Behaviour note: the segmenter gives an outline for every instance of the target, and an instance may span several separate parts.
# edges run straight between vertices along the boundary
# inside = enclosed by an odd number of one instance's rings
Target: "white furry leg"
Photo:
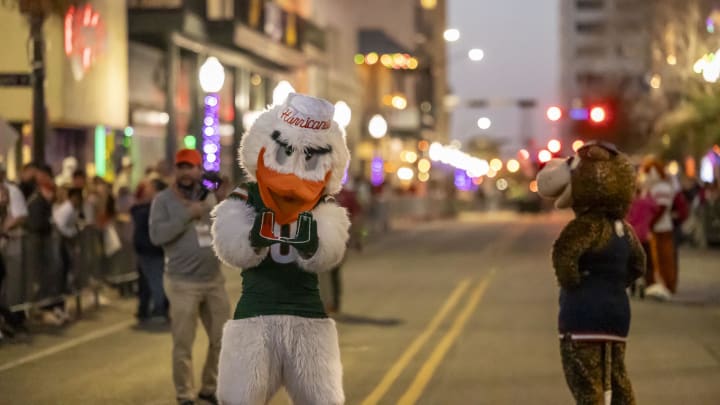
[[[314,319],[295,317],[288,317],[290,326],[284,330],[284,362],[283,375],[286,388],[295,405],[342,405],[345,401],[342,383],[342,367],[337,333],[334,320],[330,319]]]
[[[281,375],[280,376],[281,365],[278,352],[274,347],[274,339],[268,335],[267,324],[262,317],[228,321],[225,325],[223,333],[221,353],[220,353],[217,395],[220,402],[225,405],[265,405],[279,388]]]

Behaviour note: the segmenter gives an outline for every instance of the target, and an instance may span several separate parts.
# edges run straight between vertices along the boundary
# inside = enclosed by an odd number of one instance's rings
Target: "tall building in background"
[[[442,102],[447,91],[446,76],[445,43],[441,35],[445,27],[446,1],[416,0],[399,0],[391,3],[379,0],[362,2],[348,2],[358,25],[358,51],[355,58],[363,90],[363,114],[360,118],[363,125],[364,134],[354,157],[361,163],[361,170],[375,185],[390,184],[408,188],[430,180],[426,164],[419,164],[426,152],[430,141],[445,141],[448,137],[448,118]],[[387,129],[376,134],[370,127],[371,120],[385,123]]]
[[[596,130],[602,133],[601,126],[594,127],[587,124],[592,122],[591,111],[594,106],[599,106],[606,115],[604,120],[610,122],[620,113],[618,99],[624,94],[634,91],[641,92],[647,90],[651,66],[651,39],[653,2],[645,0],[562,0],[561,5],[561,44],[562,78],[561,82],[562,106],[567,112],[568,119],[564,123],[563,130],[565,137],[580,135],[592,137]],[[596,110],[595,119],[603,118],[600,110]]]

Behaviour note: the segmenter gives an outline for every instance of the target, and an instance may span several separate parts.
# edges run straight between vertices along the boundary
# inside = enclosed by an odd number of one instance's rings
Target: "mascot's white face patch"
[[[280,131],[276,130],[270,136],[274,144],[269,148],[265,149],[264,161],[267,167],[272,169],[280,173],[292,173],[305,180],[316,181],[321,181],[325,179],[327,173],[333,169],[331,156],[333,147],[329,144],[312,144],[298,145],[294,144],[288,139],[284,137]]]
[[[247,171],[250,178],[256,180],[258,155],[264,150],[263,161],[268,169],[284,174],[292,174],[303,180],[312,181],[324,181],[328,179],[324,193],[335,194],[340,190],[342,177],[349,162],[349,154],[345,141],[345,133],[332,119],[335,107],[327,101],[297,94],[291,94],[285,104],[274,107],[262,113],[243,138],[240,151],[240,163]]]
[[[558,208],[567,208],[572,206],[572,194],[571,175],[572,171],[578,167],[581,159],[578,155],[565,159],[553,159],[538,173],[537,178],[538,191],[541,196],[555,200],[555,206]]]

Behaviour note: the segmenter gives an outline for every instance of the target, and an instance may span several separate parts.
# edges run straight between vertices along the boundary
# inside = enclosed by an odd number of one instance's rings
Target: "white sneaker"
[[[68,322],[70,321],[70,317],[69,313],[65,310],[59,307],[55,307],[52,312],[64,323]]]
[[[109,306],[112,302],[111,300],[104,295],[103,294],[99,294],[98,298],[98,302],[100,306]]]
[[[55,326],[62,326],[64,322],[54,311],[43,311],[41,317],[43,323],[49,324]]]
[[[672,297],[672,293],[661,283],[655,283],[646,288],[645,292],[646,296],[654,298],[663,301],[668,301]]]

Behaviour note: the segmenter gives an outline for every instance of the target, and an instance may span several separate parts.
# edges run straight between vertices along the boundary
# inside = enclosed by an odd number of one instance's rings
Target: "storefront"
[[[127,40],[126,9],[124,3],[108,0],[92,0],[77,6],[70,7],[61,18],[55,16],[45,23],[46,51],[46,105],[49,127],[46,137],[46,160],[56,172],[60,169],[63,158],[74,155],[89,174],[107,175],[112,178],[123,144],[120,135],[127,124]],[[31,123],[32,107],[32,93],[29,86],[21,87],[0,87],[0,112],[5,120],[12,124],[21,135],[14,146],[5,151],[4,160],[8,161],[14,169],[30,161],[33,144]],[[0,41],[4,55],[0,62],[0,72],[30,72],[27,49],[28,26],[23,16],[15,9],[0,7],[0,20],[3,24],[4,35]],[[96,142],[98,138],[98,127],[102,128],[104,146],[101,151]],[[106,168],[107,172],[98,172],[97,167]]]
[[[136,6],[130,5],[130,112],[133,135],[133,159],[143,168],[163,159],[170,160],[177,149],[182,147],[197,148],[204,156],[204,164],[207,171],[219,170],[222,175],[228,175],[233,182],[240,181],[241,174],[237,164],[236,153],[243,132],[272,101],[273,91],[282,80],[288,81],[297,91],[307,91],[318,85],[312,72],[316,69],[310,59],[323,56],[315,44],[323,38],[323,32],[298,16],[282,9],[273,2],[250,2],[236,1],[234,9],[209,12],[213,2],[208,2],[208,8],[168,4],[161,9],[157,3],[151,9],[140,3]],[[208,92],[201,83],[200,70],[213,57],[220,63],[210,80],[221,85]],[[136,116],[138,111],[150,113],[152,123],[136,118],[147,118],[147,113]],[[191,26],[181,23],[189,19],[197,23]]]

